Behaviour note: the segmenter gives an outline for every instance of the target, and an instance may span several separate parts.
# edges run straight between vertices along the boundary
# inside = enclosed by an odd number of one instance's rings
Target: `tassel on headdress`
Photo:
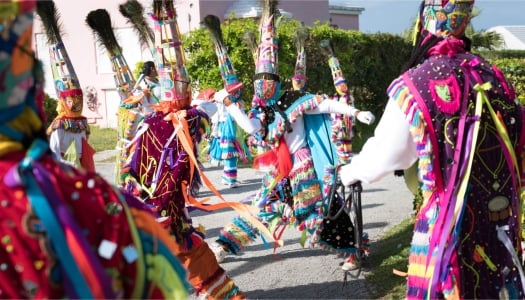
[[[117,40],[113,30],[110,15],[105,9],[97,9],[88,13],[86,20],[87,25],[92,29],[98,40],[105,48],[111,62],[114,75],[115,84],[118,90],[122,102],[127,99],[128,99],[135,84],[135,80],[131,70],[128,65],[122,53],[122,49]]]
[[[308,37],[309,33],[307,27],[299,27],[294,34],[294,41],[297,51],[297,55],[294,73],[292,80],[293,89],[300,91],[304,90],[306,83],[307,78],[306,77],[306,61],[305,42]]]
[[[136,0],[128,0],[119,6],[119,11],[124,17],[128,19],[128,23],[130,23],[139,37],[140,43],[144,46],[149,48],[153,56],[155,52],[154,47],[154,34],[152,28],[148,24],[147,20],[144,16],[144,9],[142,5]]]
[[[220,72],[223,82],[224,87],[231,95],[232,101],[237,102],[240,98],[242,85],[239,81],[228,54],[227,48],[224,42],[220,25],[220,19],[214,15],[209,15],[204,18],[204,23],[208,29],[213,43],[215,47],[215,50],[218,60]]]
[[[45,31],[49,46],[50,62],[56,93],[60,101],[57,107],[58,117],[79,117],[82,115],[83,103],[83,93],[77,76],[67,52],[61,37],[62,32],[59,20],[60,16],[53,1],[37,1],[37,13],[41,20]],[[67,97],[73,100],[73,104],[70,109],[65,102]]]
[[[161,101],[172,101],[175,108],[183,108],[189,105],[191,101],[191,89],[190,80],[185,63],[185,58],[184,51],[176,17],[176,11],[174,7],[173,1],[163,0],[159,0],[153,2],[153,14],[150,16],[153,18],[156,52],[155,58],[161,85]]]
[[[336,146],[336,150],[340,163],[345,164],[350,163],[352,152],[352,127],[353,125],[352,116],[336,114],[332,120],[332,125],[331,138]],[[339,96],[340,96],[338,101],[351,105],[353,104],[353,97],[350,95],[346,81],[344,77],[337,57],[336,56],[332,41],[328,39],[325,39],[320,42],[321,51],[328,57],[328,62],[331,72],[335,88]]]

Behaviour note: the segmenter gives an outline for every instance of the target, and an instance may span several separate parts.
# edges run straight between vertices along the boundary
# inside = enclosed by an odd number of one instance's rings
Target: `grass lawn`
[[[410,243],[413,232],[413,219],[409,218],[392,228],[379,240],[374,244],[370,256],[365,260],[366,266],[370,268],[371,273],[366,275],[366,280],[374,287],[370,292],[371,299],[405,299],[406,283],[406,278],[393,273],[394,269],[402,272],[406,272],[408,268],[408,258]]]
[[[102,151],[108,150],[115,149],[116,144],[117,140],[117,130],[113,128],[101,128],[98,126],[90,126],[90,131],[91,133],[89,139],[89,143],[97,152]]]

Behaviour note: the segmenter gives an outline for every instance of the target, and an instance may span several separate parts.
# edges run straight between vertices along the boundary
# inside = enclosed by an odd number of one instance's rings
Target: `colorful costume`
[[[41,4],[39,7],[38,12],[44,27],[49,45],[50,62],[53,75],[56,92],[58,98],[57,109],[58,115],[51,123],[47,131],[49,138],[51,150],[62,160],[70,163],[74,166],[83,168],[92,171],[95,169],[93,158],[95,151],[87,142],[89,135],[89,125],[86,117],[82,116],[83,102],[83,93],[76,74],[61,37],[61,32],[58,23],[58,16],[53,2],[49,2],[47,5]]]
[[[157,52],[156,62],[161,84],[160,104],[154,107],[155,112],[145,117],[140,134],[137,140],[135,150],[127,164],[127,174],[126,189],[141,196],[145,203],[153,207],[159,215],[158,221],[167,227],[175,240],[183,246],[182,252],[178,256],[189,270],[189,280],[196,290],[196,295],[211,299],[243,298],[243,294],[216,261],[213,254],[204,240],[204,232],[193,226],[186,204],[199,204],[193,197],[201,183],[195,158],[197,154],[197,144],[201,138],[201,121],[208,118],[210,111],[206,111],[207,106],[194,107],[190,106],[191,96],[191,86],[185,63],[184,51],[176,20],[176,14],[172,1],[155,1],[152,14]],[[212,103],[206,102],[202,104],[209,104],[214,107]]]
[[[136,85],[136,81],[131,70],[128,65],[113,30],[110,15],[105,9],[99,9],[89,12],[86,18],[86,23],[93,31],[97,38],[105,48],[112,67],[115,86],[120,97],[118,112],[117,139],[116,148],[119,152],[116,159],[115,183],[121,187],[125,184],[125,178],[122,174],[128,173],[122,169],[133,150],[133,141],[136,135],[138,128],[144,117],[141,105],[141,101],[144,96],[143,92],[134,94]]]
[[[261,189],[252,202],[260,211],[258,217],[267,223],[271,231],[278,240],[284,228],[291,224],[303,232],[305,241],[311,246],[321,243],[326,247],[343,254],[355,252],[352,239],[337,239],[335,235],[344,237],[351,236],[351,225],[334,228],[335,236],[325,232],[326,240],[320,241],[320,235],[323,229],[324,208],[323,204],[324,176],[334,175],[334,168],[337,163],[337,155],[330,141],[330,123],[328,115],[332,113],[351,115],[357,111],[348,105],[329,99],[325,96],[311,94],[299,91],[285,91],[280,94],[280,84],[277,69],[277,49],[274,28],[273,11],[271,7],[265,6],[261,20],[261,32],[256,79],[254,83],[255,95],[249,115],[251,121],[258,124],[257,131],[246,131],[252,135],[252,143],[260,149],[271,149],[255,157],[254,167],[266,170]],[[242,217],[236,217],[232,222],[224,227],[212,248],[215,252],[218,260],[222,260],[227,252],[235,254],[257,238],[258,230]],[[303,79],[295,84],[298,88],[303,88],[307,76],[300,76],[305,69],[304,61],[299,60],[296,79]],[[298,52],[300,60],[304,59],[304,48],[299,46]]]
[[[217,103],[217,113],[212,116],[212,137],[209,149],[209,155],[212,162],[224,163],[222,183],[230,187],[234,187],[238,186],[237,175],[238,158],[247,163],[251,157],[246,144],[239,129],[235,123],[233,118],[222,103]],[[218,59],[220,73],[223,80],[223,86],[231,95],[230,99],[238,106],[242,109],[242,104],[240,101],[242,89],[242,83],[240,83],[230,60],[226,46],[224,43],[219,18],[213,15],[209,15],[205,17],[204,22],[210,32],[211,37],[215,47],[215,51]]]
[[[152,298],[186,299],[188,292],[185,270],[174,254],[179,253],[181,249],[156,222],[151,212],[135,199],[120,193],[94,172],[77,169],[60,161],[51,152],[46,141],[42,110],[43,101],[43,70],[31,51],[34,1],[11,2],[1,1],[0,8],[3,13],[0,17],[0,66],[3,77],[0,99],[0,194],[2,208],[0,212],[0,234],[1,238],[0,257],[0,297],[8,299],[60,299],[64,298],[77,299]],[[47,1],[37,5],[47,5]]]
[[[332,141],[335,145],[338,155],[340,163],[349,163],[351,159],[352,151],[353,124],[354,120],[354,116],[345,116],[336,114],[332,116]],[[327,57],[337,95],[337,100],[350,105],[354,105],[352,95],[351,95],[337,57],[331,40],[323,40],[321,43],[321,48]]]
[[[374,136],[367,141],[360,154],[354,157],[351,164],[343,167],[340,174],[344,184],[348,184],[354,181],[373,182],[397,169],[406,169],[416,162],[420,189],[423,196],[423,202],[416,218],[409,259],[407,299],[461,298],[470,299],[524,298],[525,279],[522,268],[521,223],[521,205],[525,195],[520,182],[520,168],[525,140],[524,110],[515,99],[514,91],[499,70],[482,58],[469,52],[465,42],[464,29],[469,22],[474,0],[440,1],[425,0],[421,8],[416,47],[404,73],[388,87],[389,101]]]

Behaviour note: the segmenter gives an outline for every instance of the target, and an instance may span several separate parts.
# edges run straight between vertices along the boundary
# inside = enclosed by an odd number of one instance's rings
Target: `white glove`
[[[226,97],[230,96],[230,95],[226,89],[221,89],[221,90],[216,92],[213,97],[216,102],[219,103],[223,104]]]
[[[372,124],[375,120],[375,116],[369,111],[360,111],[357,115],[357,119],[361,122],[368,125]]]
[[[352,174],[351,170],[352,170],[351,164],[348,164],[341,166],[338,171],[339,177],[341,181],[341,183],[345,186],[349,186],[354,183],[358,181],[358,180],[353,177]]]

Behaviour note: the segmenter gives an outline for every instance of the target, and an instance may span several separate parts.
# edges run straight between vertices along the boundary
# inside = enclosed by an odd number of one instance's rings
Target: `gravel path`
[[[342,259],[326,251],[319,249],[304,249],[299,245],[300,233],[292,227],[286,229],[283,236],[284,246],[273,251],[259,239],[242,253],[236,256],[228,256],[222,265],[249,299],[367,299],[371,287],[367,286],[364,276],[367,271],[366,267],[358,279],[349,278],[349,282],[343,287],[343,272],[338,268]],[[412,214],[412,196],[405,186],[402,178],[391,175],[376,184],[363,184],[362,202],[363,208],[364,230],[369,234],[373,256],[374,243],[387,230]],[[228,201],[239,201],[254,194],[260,186],[262,174],[246,166],[239,169],[238,174],[241,184],[238,188],[230,189],[220,184],[221,168],[205,164],[205,174]],[[212,242],[218,234],[221,228],[237,214],[231,210],[220,210],[212,212],[193,211],[194,225],[202,224],[206,229],[207,242]],[[112,183],[114,174],[114,163],[99,163],[96,170]],[[96,160],[100,161],[112,156],[114,151],[97,153]],[[202,188],[200,197],[216,197],[206,188]]]

